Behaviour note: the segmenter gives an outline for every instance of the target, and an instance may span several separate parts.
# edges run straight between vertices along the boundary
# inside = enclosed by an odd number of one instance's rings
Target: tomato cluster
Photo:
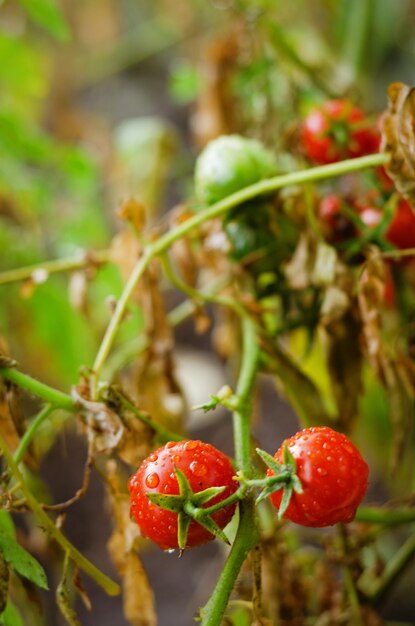
[[[327,241],[342,251],[349,249],[351,253],[348,258],[362,259],[353,255],[359,247],[363,248],[368,241],[377,244],[386,249],[391,246],[403,250],[415,247],[415,214],[409,203],[401,196],[395,192],[393,184],[382,166],[370,174],[371,185],[369,189],[361,188],[362,179],[357,176],[358,182],[354,181],[339,192],[328,193],[318,202],[317,213],[322,233]],[[362,110],[346,100],[329,100],[311,110],[301,125],[301,145],[304,156],[314,164],[322,164],[333,163],[346,158],[354,158],[370,154],[379,150],[381,120],[373,124]]]
[[[314,427],[303,430],[284,442],[275,454],[275,458],[281,466],[286,482],[281,482],[269,491],[272,502],[276,508],[280,508],[283,489],[291,489],[292,495],[283,517],[304,526],[326,526],[341,522],[350,522],[366,492],[368,481],[368,467],[353,443],[344,435],[326,427]],[[179,469],[189,484],[191,496],[208,492],[213,488],[223,488],[204,507],[221,503],[238,489],[234,470],[230,459],[211,445],[197,440],[186,440],[178,442],[170,442],[152,453],[130,479],[131,511],[143,534],[165,550],[178,548],[178,520],[190,510],[183,503],[183,510],[173,510],[171,500],[179,502],[181,490],[177,475]],[[198,519],[189,520],[185,547],[197,546],[209,541],[215,537]],[[212,514],[213,521],[221,530],[230,522],[235,510],[235,503],[225,504]],[[286,445],[292,456],[296,478],[291,479],[284,463],[284,449]],[[264,486],[274,478],[275,472],[269,468]],[[302,488],[297,491],[290,488],[293,480]],[[154,495],[160,498],[158,505],[154,503]]]

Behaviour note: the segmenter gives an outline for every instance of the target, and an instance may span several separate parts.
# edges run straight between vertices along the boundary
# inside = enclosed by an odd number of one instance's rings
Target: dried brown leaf
[[[107,464],[106,473],[109,489],[108,491],[113,511],[115,522],[115,529],[108,543],[109,552],[123,580],[123,605],[125,617],[132,626],[156,626],[157,622],[154,603],[154,595],[138,554],[139,534],[138,526],[131,521],[129,513],[129,496],[120,486],[126,482],[117,472],[117,465],[112,461]]]
[[[237,58],[240,44],[237,32],[211,42],[203,53],[200,71],[202,82],[204,87],[197,102],[191,122],[195,142],[198,148],[202,148],[211,140],[221,135],[230,133],[235,130],[235,102],[231,89],[231,81],[237,67]]]
[[[138,419],[135,415],[128,411],[123,412],[124,430],[123,435],[116,448],[118,456],[124,461],[134,467],[139,467],[144,459],[150,454],[154,437],[152,431]]]
[[[92,603],[87,591],[84,586],[80,576],[80,571],[77,567],[74,572],[73,579],[73,585],[77,592],[80,596],[83,603],[85,607],[88,611],[92,611]]]
[[[335,399],[338,411],[338,416],[343,428],[349,430],[358,414],[358,402],[362,387],[362,353],[359,339],[360,331],[360,322],[350,307],[341,318],[333,320],[324,326],[328,370],[330,376],[332,393]]]
[[[285,274],[291,289],[298,290],[304,289],[311,284],[311,277],[315,263],[315,243],[313,238],[307,233],[301,233],[296,249],[291,259],[285,268]]]
[[[93,453],[109,452],[115,449],[120,443],[124,434],[124,426],[119,416],[104,403],[92,401],[86,398],[82,393],[81,387],[75,387],[72,391],[72,396],[82,408],[82,412],[87,434],[89,444]]]
[[[68,286],[69,302],[74,309],[86,315],[88,312],[88,281],[86,273],[82,271],[76,271],[71,274]]]
[[[141,201],[134,197],[130,197],[122,203],[117,213],[119,218],[129,222],[137,233],[141,233],[143,230],[146,223],[146,207]]]
[[[110,258],[112,262],[119,266],[122,277],[124,281],[127,281],[136,263],[142,252],[142,248],[136,236],[131,232],[126,230],[120,232],[113,238],[110,250]]]
[[[396,82],[389,85],[388,96],[388,110],[383,119],[381,150],[391,153],[391,159],[385,167],[388,174],[392,179],[397,189],[415,206],[415,88],[411,88],[401,82]]]

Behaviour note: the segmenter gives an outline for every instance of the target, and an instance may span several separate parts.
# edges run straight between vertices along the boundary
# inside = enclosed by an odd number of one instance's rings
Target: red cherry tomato
[[[283,463],[283,448],[287,445],[296,462],[298,476],[302,484],[303,493],[293,493],[284,517],[300,525],[314,527],[322,527],[341,522],[346,523],[353,520],[358,506],[364,497],[368,483],[368,466],[353,443],[344,435],[335,431],[328,427],[313,427],[302,430],[284,442],[274,456],[279,463]],[[282,490],[272,493],[271,501],[278,510],[282,497]],[[273,470],[268,470],[267,475],[273,475]]]
[[[385,237],[388,241],[400,249],[405,249],[415,247],[415,213],[407,201],[403,198],[401,198],[396,205],[395,212],[387,231]]]
[[[302,144],[305,155],[312,161],[319,164],[325,164],[335,162],[347,158],[352,158],[376,152],[379,146],[379,136],[375,129],[365,121],[365,116],[362,110],[345,100],[330,100],[325,102],[320,106],[313,109],[304,120],[301,131]]]
[[[195,440],[186,440],[179,442],[170,442],[158,449],[147,458],[128,482],[131,500],[131,514],[137,522],[143,534],[164,549],[174,549],[178,547],[178,513],[166,510],[154,504],[148,499],[147,494],[179,495],[179,487],[174,468],[176,467],[184,473],[194,494],[210,487],[226,486],[223,492],[208,502],[205,506],[210,506],[225,499],[237,489],[237,483],[232,479],[235,473],[229,458],[210,444]],[[215,538],[212,534],[192,519],[188,530],[186,547],[191,547],[205,543]],[[229,505],[211,516],[221,529],[228,524],[234,513],[235,505]]]

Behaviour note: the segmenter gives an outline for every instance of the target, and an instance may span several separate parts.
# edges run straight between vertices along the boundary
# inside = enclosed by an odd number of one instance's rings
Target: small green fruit
[[[237,135],[224,135],[208,143],[197,159],[195,171],[195,192],[197,200],[205,205],[210,205],[245,187],[276,174],[277,167],[274,155],[258,141]]]

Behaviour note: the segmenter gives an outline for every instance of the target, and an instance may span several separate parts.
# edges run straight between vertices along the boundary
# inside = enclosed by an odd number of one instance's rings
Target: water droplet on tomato
[[[185,446],[185,449],[188,450],[194,450],[199,446],[199,442],[197,441],[188,441]]]
[[[317,467],[316,472],[321,476],[326,476],[328,475],[328,471],[324,468],[320,467]]]
[[[172,441],[168,441],[170,442],[167,442],[165,447],[169,449],[175,446],[176,444],[176,442]]]
[[[159,485],[160,479],[158,474],[156,473],[151,473],[146,476],[145,483],[147,487],[151,488],[155,488]]]
[[[152,454],[148,457],[148,459],[150,462],[154,462],[158,460],[158,455],[154,453]]]
[[[197,461],[192,461],[189,466],[192,473],[196,476],[200,477],[206,475],[207,471],[207,466],[204,464]]]
[[[129,480],[128,482],[128,486],[130,490],[133,490],[136,485],[138,484],[138,479],[135,473]]]
[[[181,457],[179,456],[181,455],[175,455],[173,458],[173,462],[176,463],[178,463],[179,462]]]

